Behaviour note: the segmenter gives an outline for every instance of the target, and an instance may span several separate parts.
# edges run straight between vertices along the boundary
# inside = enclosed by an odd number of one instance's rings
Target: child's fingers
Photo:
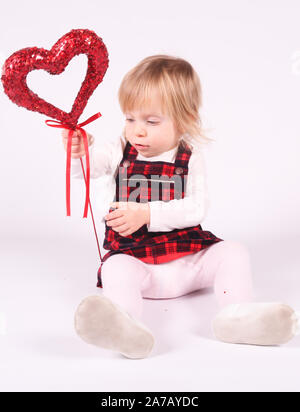
[[[62,129],[62,132],[61,132],[64,139],[68,137],[68,130],[66,129]]]
[[[120,234],[122,233],[126,233],[129,229],[129,228],[128,224],[124,224],[117,227],[114,227],[113,230],[114,230],[120,233]]]
[[[123,228],[126,223],[126,219],[125,221],[124,217],[120,217],[118,218],[112,219],[108,221],[107,220],[107,225],[113,228],[119,228],[117,227],[123,226]]]
[[[77,149],[72,147],[71,152],[73,154],[78,154],[81,156],[79,157],[84,156],[86,155],[84,148],[83,150],[83,148]]]
[[[73,137],[80,137],[78,138],[82,137],[82,134],[80,130],[75,130],[73,133]]]
[[[71,149],[71,157],[76,159],[79,158],[83,157],[86,153],[85,152],[85,147],[83,139],[80,130],[75,130],[72,136]],[[64,149],[67,151],[68,139],[68,129],[63,129],[62,132]],[[94,136],[87,133],[88,142],[88,146],[90,146],[94,141]]]
[[[72,140],[72,145],[78,145],[82,143],[82,140],[81,139],[77,137],[73,137]],[[63,139],[66,144],[67,144],[68,141],[68,137],[64,137]]]
[[[80,130],[74,130],[72,135],[73,139],[75,137],[81,137],[82,135]],[[62,135],[64,138],[68,138],[69,133],[69,129],[64,129],[66,128],[62,129]]]
[[[78,137],[73,137],[72,140],[72,145],[80,145],[82,143],[82,139]]]
[[[72,137],[72,141],[78,142],[83,139],[83,136],[80,130],[75,130],[73,133]],[[69,139],[68,138],[69,130],[67,129],[63,129],[62,131],[62,135],[65,140]],[[94,142],[94,136],[88,133],[87,132],[87,137],[90,144]]]
[[[106,221],[113,219],[118,218],[122,216],[123,216],[123,211],[121,210],[116,209],[105,216],[105,220],[108,220]]]
[[[89,145],[90,145],[94,143],[94,136],[89,134],[88,133],[88,137]]]
[[[71,158],[78,159],[84,156],[84,153],[78,153],[80,154],[75,153],[74,155],[72,152],[71,157]]]
[[[71,152],[74,153],[79,153],[83,151],[80,145],[76,145],[78,146],[71,146]]]

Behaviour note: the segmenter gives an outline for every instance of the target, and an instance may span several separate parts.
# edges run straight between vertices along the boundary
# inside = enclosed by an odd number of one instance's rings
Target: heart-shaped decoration
[[[83,111],[90,97],[103,78],[108,67],[108,52],[101,38],[96,35],[93,31],[83,29],[71,30],[71,31],[60,38],[49,51],[45,49],[35,47],[22,49],[12,54],[4,63],[1,78],[5,92],[12,101],[18,105],[30,110],[39,112],[60,121],[74,130],[79,118]],[[57,75],[63,72],[70,61],[73,57],[80,54],[86,54],[88,58],[88,66],[86,75],[84,80],[73,104],[71,112],[67,113],[47,102],[29,89],[26,82],[27,75],[30,71],[42,69],[53,75]]]

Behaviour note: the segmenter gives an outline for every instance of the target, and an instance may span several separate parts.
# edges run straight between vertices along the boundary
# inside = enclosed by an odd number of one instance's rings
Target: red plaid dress
[[[176,158],[174,163],[159,161],[148,162],[136,159],[138,152],[128,141],[116,176],[116,192],[114,201],[132,201],[134,195],[133,191],[137,191],[136,180],[138,180],[139,187],[138,194],[134,196],[135,201],[142,203],[158,200],[166,201],[184,198],[185,186],[185,177],[188,173],[188,165],[191,154],[190,148],[183,142],[179,145]],[[105,224],[105,236],[103,247],[110,251],[103,256],[98,272],[98,280],[97,287],[102,288],[101,275],[101,267],[108,258],[114,254],[123,253],[133,256],[147,263],[158,264],[176,259],[185,255],[197,252],[215,243],[223,240],[210,232],[202,230],[201,225],[164,232],[149,232],[146,224],[129,236],[124,237]],[[172,177],[180,180],[180,185],[170,182]],[[152,184],[160,177],[159,184]],[[161,182],[164,175],[166,182]]]

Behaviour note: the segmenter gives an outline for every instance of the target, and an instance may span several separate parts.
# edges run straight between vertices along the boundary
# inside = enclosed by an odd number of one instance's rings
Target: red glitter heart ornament
[[[101,38],[96,35],[93,31],[81,29],[71,31],[60,38],[49,51],[42,48],[33,47],[22,49],[14,53],[5,61],[2,72],[1,78],[5,92],[12,101],[18,105],[24,107],[29,110],[36,111],[58,120],[72,129],[75,129],[79,118],[83,111],[90,97],[105,75],[108,65],[108,52]],[[63,111],[39,97],[28,88],[26,81],[27,76],[30,71],[42,69],[53,75],[62,73],[72,58],[80,54],[86,54],[88,58],[88,69],[84,80],[74,102],[70,114]]]
[[[33,47],[22,49],[12,54],[4,63],[1,78],[5,92],[14,103],[29,110],[39,112],[57,120],[46,120],[46,125],[69,129],[67,147],[66,192],[67,216],[70,216],[70,176],[72,137],[74,129],[80,130],[82,134],[86,157],[86,179],[81,157],[80,159],[86,186],[86,198],[83,218],[87,216],[89,202],[90,168],[87,134],[82,127],[100,117],[100,112],[78,125],[77,122],[93,92],[102,80],[108,67],[108,52],[101,38],[92,31],[84,29],[79,29],[71,31],[60,38],[49,51],[42,48]],[[67,113],[47,102],[29,89],[26,82],[29,71],[42,69],[53,75],[61,74],[72,58],[80,54],[86,54],[88,58],[88,66],[85,78],[73,104],[71,112]]]

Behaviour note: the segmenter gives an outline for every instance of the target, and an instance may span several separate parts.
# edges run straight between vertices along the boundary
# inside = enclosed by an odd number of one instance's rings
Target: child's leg
[[[213,286],[218,303],[222,309],[215,318],[213,322],[213,327],[216,337],[226,342],[235,343],[244,343],[262,345],[280,344],[289,341],[297,332],[298,319],[296,313],[287,305],[280,303],[259,303],[253,302],[253,290],[252,277],[249,253],[247,249],[242,243],[231,241],[223,241],[209,247],[195,257],[194,263],[196,263],[202,287]]]
[[[112,256],[103,264],[101,274],[103,286],[103,296],[90,296],[84,299],[79,305],[75,314],[75,328],[79,336],[86,342],[103,348],[108,349],[122,353],[126,357],[135,359],[147,357],[150,353],[154,344],[154,338],[151,332],[146,326],[141,323],[139,319],[142,315],[142,300],[141,291],[142,283],[147,274],[146,270],[134,257],[122,254],[117,254]]]
[[[136,319],[142,319],[142,310],[143,300],[141,291],[142,289],[142,285],[146,278],[148,273],[145,266],[136,258],[129,255],[121,254],[117,254],[112,256],[103,264],[101,274],[103,286],[103,295],[107,297],[111,300],[116,303]]]
[[[210,246],[197,254],[193,261],[194,266],[198,273],[197,281],[200,282],[201,287],[214,287],[215,295],[220,308],[233,303],[250,302],[254,300],[253,284],[252,279],[252,272],[249,253],[247,249],[242,243],[228,240],[224,240]]]

